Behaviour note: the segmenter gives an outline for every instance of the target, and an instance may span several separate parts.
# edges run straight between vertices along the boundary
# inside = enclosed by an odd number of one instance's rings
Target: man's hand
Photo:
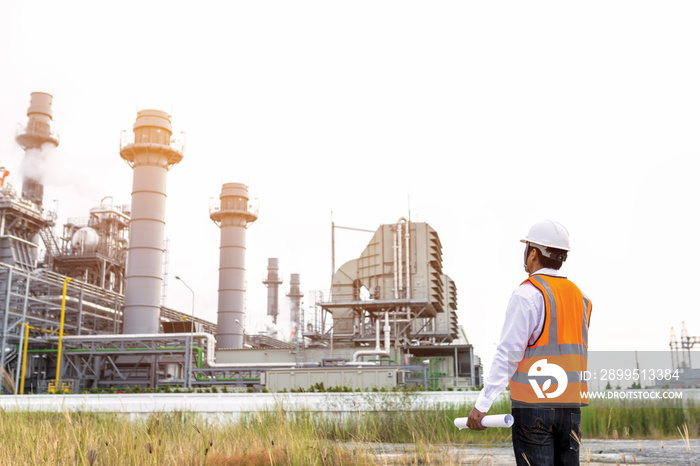
[[[472,430],[479,431],[487,429],[483,425],[482,427],[481,420],[485,417],[486,413],[481,412],[474,407],[469,414],[467,422],[467,427]]]

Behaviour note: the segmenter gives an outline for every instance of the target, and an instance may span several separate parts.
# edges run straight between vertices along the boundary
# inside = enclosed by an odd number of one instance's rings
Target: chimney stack
[[[36,172],[41,169],[41,151],[47,143],[52,149],[58,146],[58,137],[52,128],[52,95],[41,92],[32,92],[31,96],[30,105],[27,111],[28,120],[26,126],[21,128],[16,135],[16,141],[25,151],[25,162],[28,167],[33,165],[32,169],[25,170],[23,178],[22,197],[34,202],[37,206],[42,207],[43,202],[44,188],[41,179],[41,173]]]
[[[295,341],[302,341],[303,335],[303,323],[301,307],[301,299],[303,296],[303,292],[301,292],[300,283],[300,274],[296,273],[292,273],[290,277],[290,290],[286,295],[291,299],[290,320],[290,328],[295,331],[294,338]]]
[[[267,311],[267,315],[272,317],[273,324],[277,324],[277,317],[279,313],[279,308],[278,289],[280,284],[282,284],[282,280],[279,275],[278,258],[268,258],[267,276],[263,283],[268,288]]]
[[[243,325],[245,310],[245,268],[246,232],[247,226],[257,220],[257,213],[252,211],[249,207],[249,198],[247,185],[239,183],[225,183],[220,194],[220,205],[216,206],[210,210],[210,217],[221,229],[220,244],[219,291],[216,344],[216,349],[239,349],[243,347]]]
[[[133,137],[122,138],[120,146],[120,155],[133,169],[133,182],[126,273],[126,285],[123,326],[123,334],[158,333],[160,328],[160,304],[163,281],[162,274],[163,263],[166,190],[167,173],[170,168],[180,162],[183,157],[183,148],[171,140],[172,134],[171,116],[165,112],[157,110],[143,110],[138,112],[133,128]]]

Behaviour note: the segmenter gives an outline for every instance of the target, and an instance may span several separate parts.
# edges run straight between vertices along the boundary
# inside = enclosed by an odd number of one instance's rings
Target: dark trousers
[[[516,462],[518,466],[550,466],[559,465],[564,466],[579,465],[579,453],[581,436],[580,425],[581,417],[580,408],[521,407],[513,405],[512,410],[514,421],[512,428],[512,439]]]

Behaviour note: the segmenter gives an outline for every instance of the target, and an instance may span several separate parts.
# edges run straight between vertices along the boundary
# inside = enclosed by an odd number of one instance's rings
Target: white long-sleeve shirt
[[[544,299],[541,292],[530,283],[523,283],[513,293],[508,304],[500,340],[487,379],[475,405],[476,409],[484,413],[488,411],[495,400],[507,385],[517,368],[518,363],[522,360],[525,349],[537,340],[543,328],[545,313]],[[555,276],[561,276],[559,271],[551,268],[543,268],[534,273]]]

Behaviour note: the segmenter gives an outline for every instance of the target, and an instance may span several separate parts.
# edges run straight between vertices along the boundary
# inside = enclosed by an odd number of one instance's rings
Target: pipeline
[[[235,381],[240,380],[237,378],[214,378],[213,380],[197,372],[195,375],[198,381]],[[197,361],[197,368],[202,368],[203,362],[203,349],[200,347],[194,346],[190,348],[198,352]],[[57,353],[58,349],[36,349],[34,350],[27,350],[28,353],[35,354],[46,354]],[[168,351],[177,350],[184,350],[186,347],[157,347],[156,350]],[[120,348],[99,348],[95,351],[118,351]],[[124,348],[128,351],[144,351],[150,348]],[[90,350],[79,348],[77,349],[68,349],[67,352],[84,352]],[[252,381],[261,380],[258,378],[252,378],[243,378],[242,381]]]
[[[29,350],[28,348],[27,352],[33,354],[46,354],[57,353],[58,349],[39,349]],[[203,348],[193,346],[192,349],[198,352],[197,363],[197,368],[201,368],[203,363]],[[163,351],[183,350],[186,347],[157,347],[156,350]],[[119,351],[119,348],[97,348],[96,351],[100,352]],[[74,348],[72,349],[67,349],[66,352],[82,352],[89,351],[88,349],[80,348]],[[126,351],[146,351],[150,349],[144,347],[142,348],[125,348]]]
[[[348,364],[352,364],[359,363],[364,364],[375,365],[378,363],[363,363],[356,360],[359,358],[365,356],[382,356],[389,357],[389,353],[388,346],[383,351],[380,346],[379,327],[380,323],[378,318],[376,324],[376,345],[374,350],[363,350],[357,351],[353,354],[353,358],[352,363],[345,363]]]
[[[378,318],[376,322],[376,346],[374,350],[362,350],[354,353],[352,362],[347,362],[346,365],[355,365],[360,364],[377,365],[378,363],[357,362],[358,357],[369,356],[379,356],[390,357],[390,330],[388,312],[385,312],[384,339],[384,351],[380,347],[379,328],[380,322]]]
[[[93,303],[87,300],[81,300],[77,298],[70,296],[65,296],[66,303],[70,303],[78,305],[82,305],[84,307],[90,308],[96,311],[101,311],[107,314],[111,314],[113,315],[119,313],[115,309]],[[40,298],[48,302],[62,302],[64,296],[60,295],[50,295],[46,296],[43,296]]]
[[[405,226],[405,252],[406,256],[405,260],[406,274],[406,298],[410,300],[411,298],[411,277],[410,254],[410,222],[406,221]]]
[[[399,297],[398,272],[397,274],[398,266],[397,247],[398,249],[397,241],[397,237],[395,233],[393,240],[394,244],[393,245],[393,263],[394,275],[393,279],[394,283],[394,299],[398,299]]]
[[[84,340],[99,341],[126,341],[161,338],[186,338],[190,337],[201,340],[206,340],[207,344],[206,355],[206,366],[212,368],[229,368],[233,369],[250,368],[298,367],[297,363],[215,363],[215,339],[211,334],[205,333],[173,333],[171,334],[122,334],[92,335],[88,337],[84,336],[63,336],[63,341],[80,341]],[[321,363],[306,363],[305,366],[319,366]],[[58,337],[49,337],[50,340],[58,340]]]
[[[406,221],[402,218],[397,222],[395,235],[397,247],[395,253],[398,259],[397,262],[397,266],[394,273],[398,274],[398,288],[397,293],[395,293],[396,298],[401,298],[401,293],[403,289],[403,266],[402,262],[403,258],[402,245],[402,237],[403,225],[402,221],[404,222]]]

